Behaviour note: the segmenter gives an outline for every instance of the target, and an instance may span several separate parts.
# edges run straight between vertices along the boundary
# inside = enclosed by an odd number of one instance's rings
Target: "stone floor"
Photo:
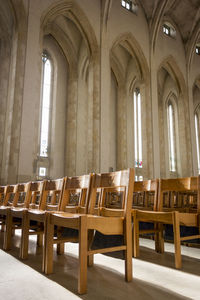
[[[43,300],[54,299],[58,300],[73,299],[123,299],[127,300],[132,299],[138,300],[153,299],[160,300],[171,299],[200,299],[200,249],[186,247],[182,246],[183,260],[183,267],[181,271],[174,269],[174,257],[172,244],[165,244],[166,254],[158,254],[153,250],[154,246],[153,241],[140,239],[141,248],[140,259],[133,259],[133,281],[129,283],[124,282],[124,261],[119,258],[115,258],[99,254],[95,256],[95,265],[88,269],[88,293],[80,297],[77,293],[78,249],[77,244],[65,244],[65,254],[59,256],[55,255],[54,274],[48,276],[44,276],[41,271],[42,253],[42,248],[36,248],[35,238],[32,235],[29,250],[29,258],[23,262],[18,259],[19,248],[19,232],[16,232],[13,242],[12,250],[8,252],[0,251],[0,264],[1,268],[0,285],[0,300]],[[0,237],[1,249],[2,247],[2,232]]]

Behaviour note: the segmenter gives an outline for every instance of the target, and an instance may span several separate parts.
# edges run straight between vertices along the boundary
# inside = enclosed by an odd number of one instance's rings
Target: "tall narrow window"
[[[195,129],[196,139],[197,155],[198,169],[199,175],[200,173],[200,159],[199,144],[199,119],[197,113],[195,113]]]
[[[51,70],[52,72],[51,62],[49,58],[48,54],[44,53],[42,57],[43,66],[43,70],[42,91],[42,102],[41,119],[41,123],[40,144],[40,156],[44,157],[48,157],[49,136],[49,127],[50,107],[51,87]]]
[[[174,117],[174,111],[173,107],[171,103],[169,103],[168,108],[168,131],[169,149],[169,160],[170,170],[171,172],[175,172],[176,170],[176,164],[175,147],[175,129],[174,124],[175,126]]]
[[[143,168],[142,167],[142,132],[141,113],[141,99],[140,90],[138,89],[137,88],[134,92],[134,138],[135,156],[135,167]]]

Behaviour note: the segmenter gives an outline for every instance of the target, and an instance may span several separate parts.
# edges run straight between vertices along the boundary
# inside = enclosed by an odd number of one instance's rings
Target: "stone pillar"
[[[38,126],[39,122],[40,106],[41,77],[41,70],[42,64],[41,62],[42,48],[40,44],[40,12],[37,7],[37,3],[34,1],[30,1],[28,27],[26,58],[25,72],[24,89],[23,98],[24,98],[22,110],[21,137],[20,142],[19,165],[19,181],[26,181],[30,180],[34,178],[34,161],[39,151],[39,133]]]

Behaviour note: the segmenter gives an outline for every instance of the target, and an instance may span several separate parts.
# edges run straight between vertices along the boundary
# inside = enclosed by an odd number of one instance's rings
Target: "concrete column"
[[[36,1],[30,1],[28,27],[27,45],[26,56],[25,72],[24,89],[23,98],[24,98],[22,110],[21,137],[20,143],[19,164],[19,181],[30,180],[33,176],[34,159],[37,154],[38,150],[38,131],[40,99],[41,81],[41,57],[42,51],[40,43],[40,13],[38,10]]]

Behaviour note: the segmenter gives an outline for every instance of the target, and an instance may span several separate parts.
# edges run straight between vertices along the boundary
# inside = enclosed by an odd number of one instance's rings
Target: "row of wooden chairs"
[[[47,274],[53,273],[53,245],[57,243],[57,253],[64,253],[64,242],[79,242],[79,279],[78,290],[80,294],[85,293],[87,289],[87,265],[93,265],[93,254],[125,250],[125,279],[129,282],[132,278],[132,247],[135,258],[139,256],[139,234],[155,233],[156,251],[163,253],[164,251],[163,224],[172,224],[174,229],[175,257],[175,264],[177,268],[181,268],[181,240],[200,238],[200,235],[185,237],[180,237],[180,225],[199,227],[200,198],[199,193],[199,177],[195,177],[172,179],[148,180],[141,182],[134,182],[134,170],[130,170],[101,174],[93,174],[74,177],[67,177],[55,180],[45,180],[41,182],[34,182],[3,187],[0,188],[0,197],[1,201],[0,214],[5,228],[3,248],[8,251],[11,247],[12,230],[17,227],[22,229],[20,249],[20,255],[22,259],[27,258],[29,235],[38,234],[37,244],[42,246],[42,239],[44,235],[43,260],[42,270]],[[92,249],[92,243],[96,230],[106,235],[122,235],[124,239],[124,244],[100,249]],[[138,224],[142,222],[153,222],[153,229],[141,229]],[[131,239],[131,230],[134,234]],[[134,225],[132,230],[132,219]]]
[[[200,176],[196,177],[192,177],[171,179],[163,179],[157,180],[153,190],[154,190],[154,204],[150,203],[149,207],[144,206],[143,209],[134,209],[132,213],[134,221],[133,232],[133,242],[134,240],[133,252],[135,257],[139,257],[139,234],[154,233],[155,235],[156,251],[162,253],[164,252],[164,229],[163,225],[168,224],[173,225],[173,231],[175,251],[175,264],[176,268],[180,269],[182,265],[181,256],[181,241],[187,241],[200,239]],[[153,229],[141,230],[139,226],[139,222],[153,222],[154,225]],[[191,235],[191,233],[187,234],[187,227],[193,227],[198,229],[198,233]],[[186,228],[184,236],[179,235],[181,226],[185,226]]]
[[[41,238],[44,233],[43,262],[42,270],[47,274],[52,273],[53,261],[53,246],[56,242],[58,246],[57,251],[62,254],[64,242],[75,241],[79,241],[79,269],[78,292],[82,294],[87,292],[87,264],[92,266],[93,260],[93,255],[97,253],[103,253],[122,250],[125,252],[125,277],[126,281],[131,281],[132,277],[132,254],[131,209],[134,180],[134,169],[129,170],[100,174],[93,174],[76,177],[66,177],[62,179],[54,180],[45,180],[42,182],[31,182],[27,184],[19,184],[15,186],[13,192],[15,198],[22,196],[21,194],[25,193],[24,206],[17,207],[17,202],[13,202],[9,204],[4,201],[0,208],[0,214],[5,222],[6,226],[4,236],[4,241],[3,248],[8,251],[11,247],[12,232],[13,228],[22,228],[20,251],[20,257],[25,259],[28,255],[28,237],[32,234],[37,234],[38,238],[38,244],[41,244]],[[93,237],[96,230],[106,234],[123,235],[124,241],[122,245],[117,247],[96,249],[91,248]],[[105,194],[110,190],[119,190],[123,193],[121,209],[107,208],[105,204],[107,203]],[[63,236],[63,228],[73,229],[79,233],[75,236]],[[24,187],[18,191],[19,185]],[[8,198],[6,191],[4,199]]]

